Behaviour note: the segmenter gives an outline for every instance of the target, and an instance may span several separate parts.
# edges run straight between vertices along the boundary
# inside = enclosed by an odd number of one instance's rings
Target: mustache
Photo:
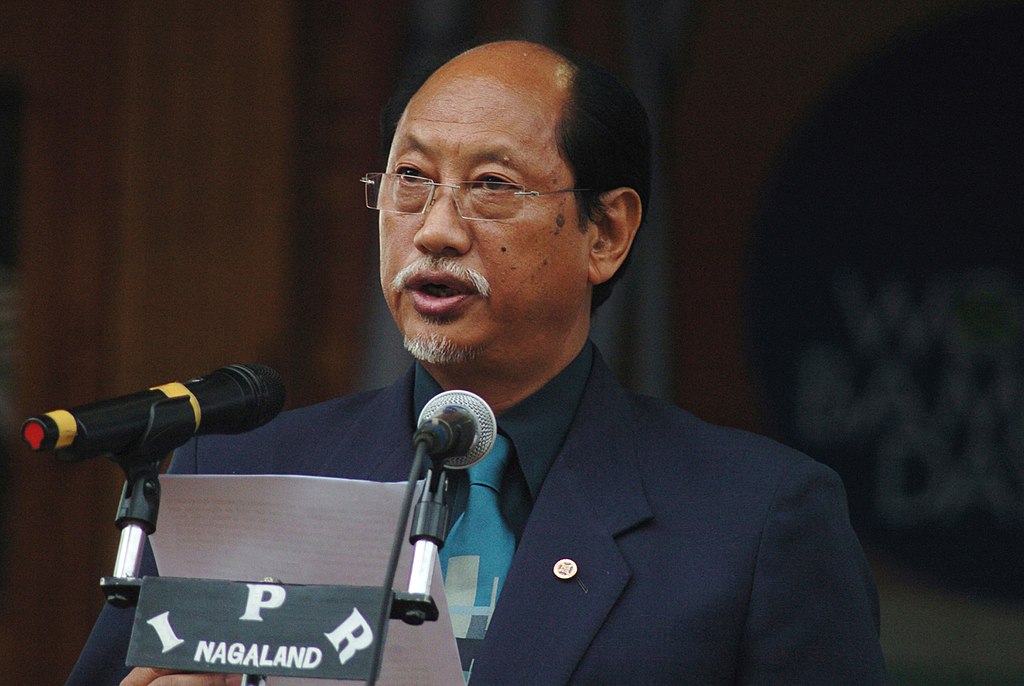
[[[490,285],[486,278],[480,272],[464,266],[454,258],[436,255],[432,256],[424,255],[405,267],[396,274],[390,285],[392,290],[397,292],[405,289],[410,279],[422,273],[446,274],[463,283],[471,283],[477,293],[485,297],[490,295]]]

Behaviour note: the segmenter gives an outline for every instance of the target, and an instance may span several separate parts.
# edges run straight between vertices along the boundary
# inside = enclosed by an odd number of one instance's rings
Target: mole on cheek
[[[507,247],[503,246],[500,247],[501,252],[507,252]]]
[[[555,223],[558,224],[558,228],[555,229],[555,236],[562,232],[562,228],[565,224],[565,215],[559,212],[555,219]]]

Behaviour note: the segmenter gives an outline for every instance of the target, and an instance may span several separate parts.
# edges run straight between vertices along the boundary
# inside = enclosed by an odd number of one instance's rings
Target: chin
[[[439,333],[430,333],[404,338],[404,346],[414,358],[423,363],[438,365],[448,365],[466,362],[475,358],[478,351],[474,348],[455,343],[451,338]]]

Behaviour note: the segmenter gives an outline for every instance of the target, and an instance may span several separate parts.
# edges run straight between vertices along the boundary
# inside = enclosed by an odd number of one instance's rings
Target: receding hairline
[[[503,68],[514,73],[523,72],[515,66],[529,61],[532,56],[541,56],[548,61],[548,68],[542,65],[536,68],[551,75],[551,84],[561,97],[561,104],[558,110],[558,129],[555,142],[563,159],[568,163],[562,142],[562,129],[569,111],[574,105],[574,79],[579,69],[572,59],[545,45],[523,40],[503,40],[476,45],[457,54],[439,66],[413,91],[396,122],[388,152],[389,160],[394,148],[396,134],[413,103],[430,92],[439,80],[444,80],[450,71],[459,69],[462,62],[484,56],[488,58],[470,68],[478,71],[473,77],[463,74],[458,78],[471,78],[489,80],[502,80],[485,67],[504,60]],[[535,80],[530,81],[528,89],[537,84]]]
[[[576,65],[567,57],[551,47],[538,43],[522,40],[503,40],[476,45],[458,54],[443,64],[428,77],[428,81],[451,65],[476,53],[500,50],[502,55],[507,55],[506,50],[518,49],[522,58],[527,59],[533,54],[545,55],[554,62],[554,78],[558,86],[564,88],[568,93],[578,69]]]

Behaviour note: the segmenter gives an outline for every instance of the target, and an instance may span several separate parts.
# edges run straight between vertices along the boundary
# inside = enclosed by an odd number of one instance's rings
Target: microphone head
[[[285,402],[286,390],[280,375],[272,368],[259,364],[232,364],[218,369],[206,376],[187,383],[199,399],[203,407],[202,433],[240,433],[254,429],[268,422],[281,412]]]
[[[281,412],[286,398],[286,390],[280,375],[273,369],[265,365],[257,364],[234,364],[224,367],[223,371],[235,374],[238,379],[244,381],[252,389],[254,400],[252,412],[250,416],[252,423],[251,428],[255,428],[268,422]]]
[[[497,422],[493,412],[487,403],[479,396],[466,390],[451,390],[440,393],[432,398],[424,407],[418,419],[418,426],[422,426],[424,422],[447,412],[463,412],[472,419],[474,431],[473,440],[465,455],[453,455],[444,459],[444,467],[454,469],[463,469],[472,466],[489,453],[495,443]]]

